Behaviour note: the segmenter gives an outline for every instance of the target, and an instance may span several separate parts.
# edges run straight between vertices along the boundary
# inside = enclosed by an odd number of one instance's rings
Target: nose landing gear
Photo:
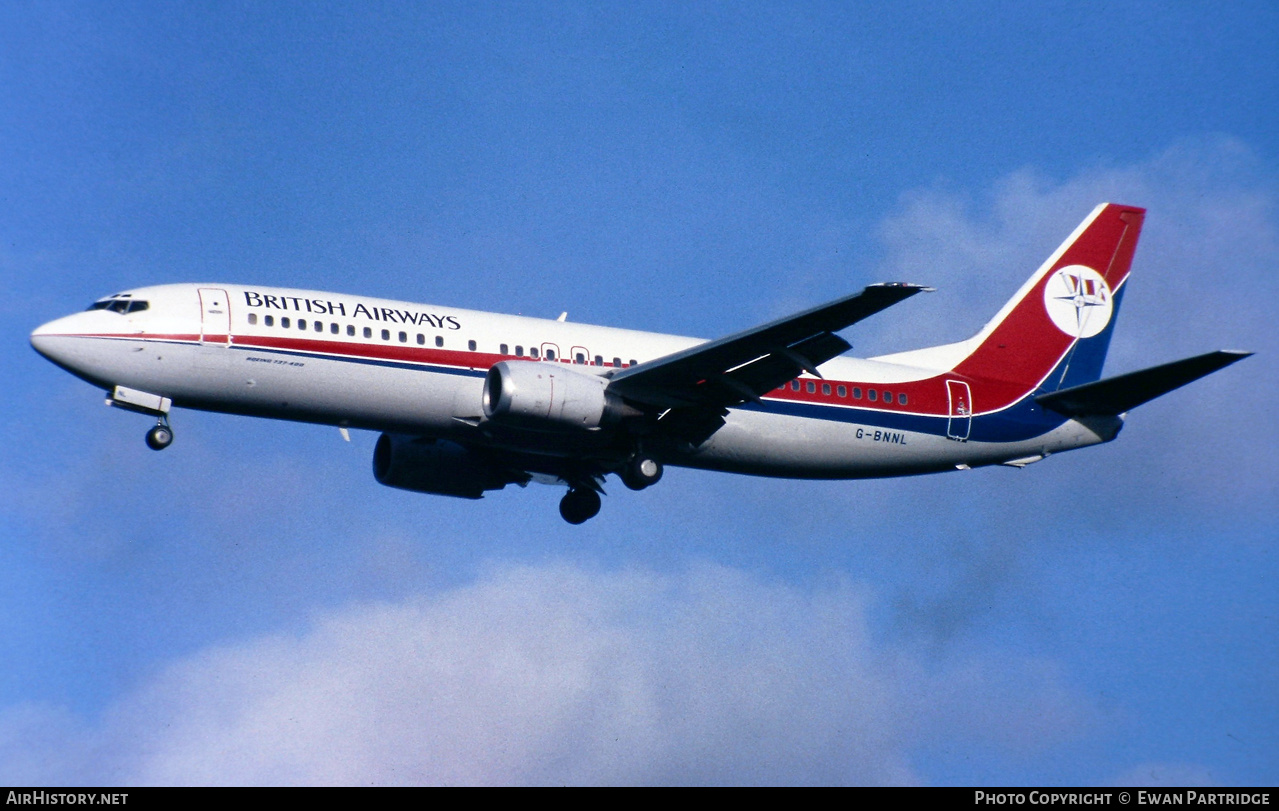
[[[172,443],[174,436],[172,429],[167,420],[167,416],[161,415],[158,420],[156,425],[147,432],[145,439],[147,446],[153,450],[159,451],[165,449]]]

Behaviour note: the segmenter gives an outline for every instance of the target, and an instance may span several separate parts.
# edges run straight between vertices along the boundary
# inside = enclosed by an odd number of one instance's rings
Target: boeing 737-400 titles
[[[921,474],[999,464],[1022,467],[1055,453],[1114,440],[1128,410],[1247,356],[1248,352],[1218,351],[1107,379],[1100,375],[1145,214],[1140,208],[1105,203],[1097,207],[978,334],[967,341],[866,359],[841,357],[851,346],[835,333],[928,288],[904,283],[874,284],[853,295],[715,341],[322,292],[224,284],[177,284],[140,288],[99,299],[88,310],[49,322],[32,332],[31,343],[41,355],[106,392],[108,404],[155,417],[145,441],[158,451],[174,441],[169,416],[173,406],[379,431],[372,466],[378,483],[413,491],[467,498],[535,479],[568,487],[559,508],[566,521],[578,525],[599,513],[603,481],[612,473],[636,491],[657,483],[667,465],[790,478],[845,479]]]

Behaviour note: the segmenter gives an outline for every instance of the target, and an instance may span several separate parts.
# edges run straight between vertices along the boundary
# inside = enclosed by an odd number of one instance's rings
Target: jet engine
[[[455,442],[382,433],[376,444],[373,459],[373,470],[376,480],[381,484],[411,491],[475,499],[482,498],[484,491],[502,489],[507,484],[520,480],[518,476],[489,463],[478,454]]]
[[[548,362],[524,361],[502,361],[489,369],[483,391],[483,407],[486,417],[497,422],[544,430],[586,429],[594,430],[628,416],[638,416],[642,413],[627,405],[617,396],[606,391],[608,380],[600,376],[580,372]]]

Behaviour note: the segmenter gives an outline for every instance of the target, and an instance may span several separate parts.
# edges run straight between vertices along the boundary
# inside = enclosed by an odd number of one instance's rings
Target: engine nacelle
[[[373,459],[373,470],[376,480],[383,485],[419,492],[474,499],[481,499],[485,490],[499,490],[518,478],[487,462],[475,453],[454,442],[389,434],[383,433],[376,444]]]
[[[608,380],[601,376],[579,372],[552,362],[524,361],[502,361],[491,367],[487,375],[483,392],[483,407],[486,417],[494,421],[542,430],[595,429],[628,416],[637,416],[641,413],[606,391]]]

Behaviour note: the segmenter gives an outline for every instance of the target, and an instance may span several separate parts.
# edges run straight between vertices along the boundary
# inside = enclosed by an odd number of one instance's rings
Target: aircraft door
[[[972,415],[972,406],[971,391],[968,383],[954,380],[946,380],[949,405],[949,416],[947,434],[949,438],[960,441],[966,441],[970,434]]]
[[[231,340],[229,298],[225,290],[200,287],[199,294],[201,313],[201,324],[200,343],[227,346]]]

